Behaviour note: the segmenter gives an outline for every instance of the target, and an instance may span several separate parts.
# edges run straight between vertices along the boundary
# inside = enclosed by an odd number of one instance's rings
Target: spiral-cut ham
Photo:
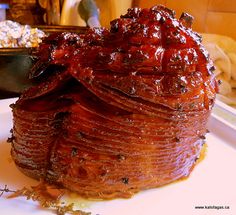
[[[58,34],[49,36],[38,49],[38,59],[30,74],[31,78],[36,80],[37,84],[25,91],[13,107],[14,124],[13,131],[12,156],[18,168],[27,175],[39,179],[43,179],[77,192],[82,195],[91,198],[105,198],[128,197],[140,190],[157,187],[189,175],[199,157],[204,142],[206,131],[206,123],[213,105],[218,87],[213,74],[214,67],[207,53],[201,43],[201,37],[190,29],[192,17],[185,13],[180,20],[176,19],[173,11],[161,6],[156,6],[150,9],[129,9],[127,14],[118,19],[112,21],[110,30],[102,28],[89,29],[85,34],[67,33]]]

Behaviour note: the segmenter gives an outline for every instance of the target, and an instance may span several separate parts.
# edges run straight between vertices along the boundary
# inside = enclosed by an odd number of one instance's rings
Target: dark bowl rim
[[[81,26],[65,25],[31,25],[32,28],[37,28],[44,29],[42,28],[47,29],[77,29],[86,30],[90,28],[85,26]]]
[[[80,26],[71,26],[55,25],[34,25],[30,26],[33,28],[37,28],[45,32],[45,33],[64,32],[71,32],[82,33],[86,32],[89,28],[88,27]]]
[[[33,25],[30,27],[35,28],[37,28],[43,31],[47,34],[48,33],[54,33],[71,32],[82,33],[86,32],[89,28],[88,27],[78,26],[63,26],[57,25],[59,26],[51,25],[53,26],[45,25]],[[30,48],[24,47],[11,47],[7,48],[0,48],[0,56],[4,56],[19,55],[28,55],[35,51],[38,48],[36,47],[28,47]]]
[[[28,55],[37,49],[37,48],[30,47],[30,48],[21,47],[17,47],[15,48],[0,48],[0,56],[5,56],[20,55]]]

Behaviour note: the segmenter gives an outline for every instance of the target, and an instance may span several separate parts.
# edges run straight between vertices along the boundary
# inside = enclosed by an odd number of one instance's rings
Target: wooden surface
[[[236,0],[147,0],[134,0],[134,6],[138,6],[143,8],[147,7],[151,7],[153,5],[158,4],[162,4],[175,10],[177,14],[178,18],[183,11],[189,13],[195,17],[193,29],[199,32],[212,33],[220,34],[229,36],[236,39]]]

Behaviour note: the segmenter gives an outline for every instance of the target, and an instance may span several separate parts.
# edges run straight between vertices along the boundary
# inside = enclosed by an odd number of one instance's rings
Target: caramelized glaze
[[[202,148],[206,131],[206,123],[213,105],[218,86],[212,72],[214,68],[207,52],[201,44],[201,37],[191,30],[189,23],[190,19],[186,14],[181,17],[180,21],[176,19],[173,11],[161,6],[156,6],[150,9],[129,9],[127,14],[118,19],[112,21],[110,30],[102,28],[91,29],[83,35],[72,33],[63,33],[48,37],[38,49],[38,60],[31,72],[31,78],[36,79],[38,84],[24,92],[13,108],[14,119],[12,153],[13,158],[19,169],[29,176],[55,183],[74,191],[85,197],[106,199],[121,197],[128,197],[141,190],[164,185],[189,175],[193,168]]]

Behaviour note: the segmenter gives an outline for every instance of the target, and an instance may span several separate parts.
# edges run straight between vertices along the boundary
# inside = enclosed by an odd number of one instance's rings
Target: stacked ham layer
[[[201,44],[201,37],[190,29],[185,22],[189,18],[177,20],[173,12],[161,6],[156,6],[150,9],[130,9],[124,16],[111,22],[110,30],[101,28],[89,30],[85,34],[65,33],[49,36],[39,48],[37,55],[38,59],[31,72],[31,78],[36,80],[37,84],[25,91],[13,107],[14,122],[12,144],[12,156],[18,168],[27,175],[39,179],[43,179],[67,188],[89,198],[104,198],[129,197],[137,191],[160,186],[189,175],[199,157],[205,138],[207,120],[213,105],[217,89],[217,84],[212,72],[214,68],[207,53]]]

